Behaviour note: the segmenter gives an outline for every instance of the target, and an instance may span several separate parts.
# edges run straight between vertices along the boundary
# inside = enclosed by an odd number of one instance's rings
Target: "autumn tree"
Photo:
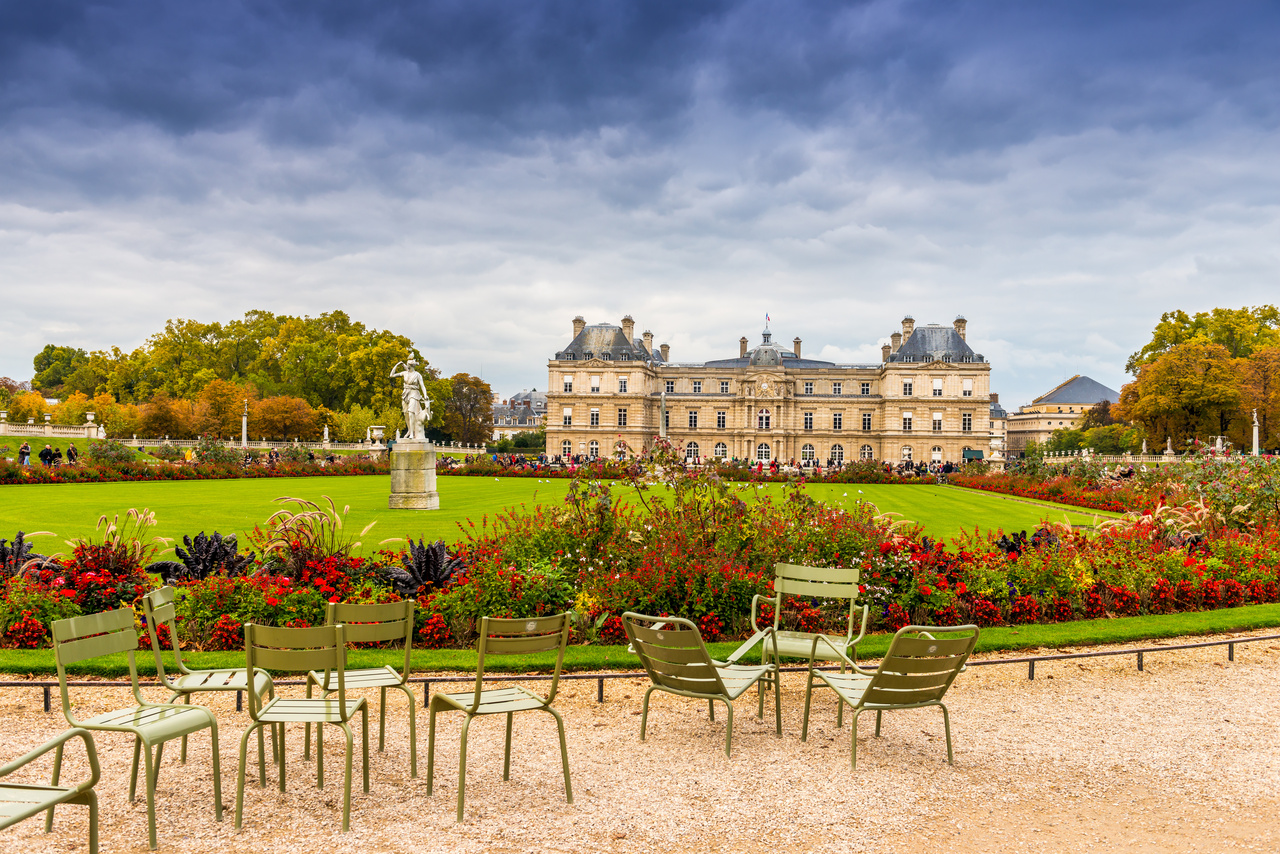
[[[321,429],[314,409],[304,398],[282,395],[261,400],[252,406],[249,424],[250,434],[280,440],[298,439],[303,440],[314,440],[320,437]]]
[[[186,438],[189,430],[180,401],[173,400],[163,388],[142,409],[142,414],[139,425],[139,433],[147,439],[173,438]]]
[[[1137,379],[1122,388],[1117,415],[1142,426],[1150,437],[1172,437],[1176,447],[1196,437],[1203,439],[1226,434],[1239,417],[1241,384],[1236,362],[1224,346],[1197,340],[1192,340],[1177,345],[1151,362],[1139,367]]]
[[[9,405],[9,420],[15,423],[23,423],[33,419],[37,422],[41,421],[44,413],[50,411],[50,407],[46,404],[44,396],[37,392],[18,393],[13,396]]]
[[[492,392],[489,385],[478,377],[463,373],[459,373],[450,378],[451,394],[446,403],[443,421],[443,430],[452,440],[470,444],[485,444],[492,435]]]
[[[1113,415],[1110,401],[1103,399],[1085,411],[1078,422],[1078,429],[1083,430],[1109,426],[1117,423],[1117,419]]]
[[[1256,409],[1259,425],[1259,439],[1262,446],[1272,448],[1280,446],[1280,346],[1269,346],[1257,350],[1247,359],[1241,362],[1241,434],[1237,440],[1238,447],[1252,447],[1252,415]]]
[[[1280,310],[1270,304],[1256,307],[1235,309],[1214,308],[1211,312],[1199,312],[1192,316],[1181,310],[1164,313],[1153,331],[1152,340],[1128,360],[1125,370],[1136,377],[1141,366],[1152,363],[1178,346],[1195,341],[1223,346],[1230,358],[1244,358],[1263,347],[1280,344]]]

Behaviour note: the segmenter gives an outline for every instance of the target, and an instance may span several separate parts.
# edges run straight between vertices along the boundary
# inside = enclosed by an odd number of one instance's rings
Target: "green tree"
[[[1250,308],[1230,309],[1218,308],[1190,316],[1181,310],[1164,313],[1153,331],[1152,340],[1128,360],[1125,370],[1136,377],[1140,367],[1149,364],[1180,345],[1194,341],[1217,344],[1225,348],[1230,358],[1243,358],[1262,347],[1280,344],[1280,310],[1271,304]]]
[[[35,375],[32,381],[33,388],[55,391],[61,388],[69,375],[82,365],[88,361],[88,355],[84,350],[71,347],[48,344],[33,359]]]

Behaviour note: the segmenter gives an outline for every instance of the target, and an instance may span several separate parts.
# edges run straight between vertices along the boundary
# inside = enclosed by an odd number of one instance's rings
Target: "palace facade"
[[[737,357],[698,363],[673,362],[668,345],[654,346],[650,331],[636,337],[634,320],[627,315],[620,325],[588,324],[580,316],[574,319],[572,340],[548,362],[547,447],[548,454],[599,456],[612,454],[620,440],[636,451],[648,449],[657,435],[664,434],[690,457],[842,463],[856,458],[894,461],[954,461],[981,456],[990,443],[990,365],[966,343],[966,320],[959,316],[951,326],[917,325],[909,315],[883,346],[881,364],[841,364],[802,357],[799,337],[788,348],[774,341],[768,328],[754,349],[741,337]]]

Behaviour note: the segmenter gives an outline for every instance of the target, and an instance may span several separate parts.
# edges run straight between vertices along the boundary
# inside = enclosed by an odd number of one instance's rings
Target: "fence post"
[[[49,713],[51,710],[51,690],[50,686],[46,685],[43,688],[43,704],[44,712]]]
[[[1033,659],[1028,662],[1028,680],[1034,680],[1035,676],[1035,660]]]
[[[1233,642],[1228,644],[1228,657],[1229,661],[1235,661],[1235,643]]]
[[[1144,669],[1144,655],[1142,651],[1138,651],[1137,654],[1137,668],[1141,673]]]
[[[597,679],[598,685],[597,698],[597,702],[601,704],[604,702],[604,678],[602,677]]]

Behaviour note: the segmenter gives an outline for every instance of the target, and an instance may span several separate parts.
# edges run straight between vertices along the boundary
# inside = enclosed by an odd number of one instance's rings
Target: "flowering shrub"
[[[426,649],[439,649],[446,648],[452,640],[452,636],[444,617],[437,613],[429,616],[418,631],[417,636],[417,645]]]
[[[33,616],[32,611],[23,611],[20,618],[7,626],[4,631],[5,645],[12,648],[21,649],[35,649],[46,645],[49,637],[49,631],[45,624]]]

